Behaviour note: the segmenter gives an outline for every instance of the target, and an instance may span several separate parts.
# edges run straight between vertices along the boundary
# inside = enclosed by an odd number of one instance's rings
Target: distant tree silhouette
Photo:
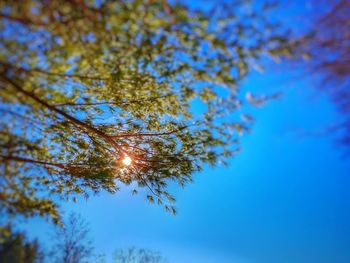
[[[317,88],[330,94],[330,95],[340,111],[345,115],[345,121],[336,127],[344,131],[341,142],[350,147],[350,0],[339,0],[332,1],[320,2],[321,9],[327,10],[314,18],[311,30],[302,45],[299,45],[300,51],[310,56],[306,64],[307,70],[316,76],[319,81]]]
[[[164,258],[162,257],[160,253],[151,250],[140,248],[128,248],[130,249],[118,250],[116,251],[114,255],[114,259],[113,263],[167,263],[168,261]]]
[[[92,240],[89,235],[89,227],[85,220],[80,216],[76,214],[72,213],[65,224],[64,227],[58,228],[55,236],[56,240],[56,244],[54,244],[51,254],[55,262],[60,263],[90,263],[93,255],[93,251]]]
[[[23,233],[14,233],[11,228],[7,227],[6,231],[2,231],[0,238],[0,263],[42,263],[44,259],[44,255],[40,248],[39,244],[37,240],[32,241],[28,241]]]
[[[71,213],[68,218],[63,227],[57,227],[55,234],[48,245],[51,246],[51,251],[44,251],[37,240],[29,241],[24,233],[14,232],[11,227],[2,228],[0,234],[0,263],[107,263],[105,254],[94,254],[94,249],[90,235],[90,230],[86,221],[79,214]],[[112,256],[112,263],[169,263],[160,253],[148,249],[131,247],[127,249],[117,249]]]

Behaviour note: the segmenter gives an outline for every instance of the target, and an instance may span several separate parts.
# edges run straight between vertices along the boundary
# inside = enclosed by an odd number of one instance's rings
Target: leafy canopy
[[[68,200],[104,190],[114,194],[124,184],[131,184],[136,194],[139,188],[146,188],[148,201],[165,205],[166,210],[175,213],[174,198],[167,192],[167,185],[173,181],[183,186],[192,180],[192,174],[207,164],[215,165],[238,151],[239,135],[249,127],[248,118],[240,119],[239,109],[243,103],[239,83],[253,67],[259,67],[262,56],[267,55],[277,56],[286,53],[285,40],[277,25],[267,19],[268,5],[253,5],[239,1],[200,10],[178,3],[169,3],[165,0],[142,1],[138,0],[118,1],[61,0],[51,1],[26,0],[22,1],[1,1],[0,8],[0,103],[1,119],[0,124],[1,188],[0,199],[2,211],[8,215],[49,215],[58,223],[59,215],[53,196]]]
[[[8,226],[2,230],[5,230],[0,232],[0,262],[23,263],[39,263],[43,262],[44,258],[44,254],[41,249],[37,240],[30,241],[26,238],[25,234],[13,231],[11,227]]]

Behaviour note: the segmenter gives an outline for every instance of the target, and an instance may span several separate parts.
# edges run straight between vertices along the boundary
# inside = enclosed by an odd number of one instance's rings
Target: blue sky
[[[114,249],[132,246],[144,247],[160,251],[173,263],[243,263],[247,262],[266,263],[334,263],[350,262],[350,196],[349,159],[341,158],[345,150],[336,145],[332,136],[300,136],[301,131],[316,131],[340,118],[327,97],[316,93],[312,88],[313,84],[303,80],[287,85],[279,85],[288,75],[278,75],[268,71],[264,75],[251,76],[244,85],[248,89],[265,90],[278,82],[278,87],[285,88],[285,94],[282,99],[271,102],[264,107],[255,110],[256,123],[251,134],[243,138],[243,152],[230,162],[230,168],[207,168],[202,172],[195,175],[195,182],[184,189],[173,189],[178,200],[177,205],[180,214],[175,217],[167,213],[160,207],[148,204],[142,197],[132,197],[128,191],[124,191],[114,196],[104,194],[76,204],[65,204],[65,210],[81,213],[91,225],[92,232],[97,250],[110,255]],[[39,220],[31,224],[30,230],[34,236],[38,235],[49,242],[50,227]]]
[[[194,183],[184,189],[172,188],[177,200],[178,216],[173,216],[165,212],[162,207],[148,204],[142,196],[132,196],[125,190],[114,196],[103,194],[85,201],[81,200],[76,204],[64,204],[64,210],[79,212],[90,224],[97,252],[105,253],[109,256],[117,248],[124,248],[132,246],[143,247],[159,251],[172,263],[350,263],[350,159],[343,159],[344,150],[336,143],[333,135],[315,136],[308,135],[340,120],[335,108],[326,96],[315,91],[313,81],[307,78],[291,81],[293,76],[287,67],[278,68],[272,68],[263,74],[252,74],[243,85],[243,89],[265,93],[283,89],[284,95],[281,99],[269,102],[264,108],[254,109],[255,124],[251,133],[243,138],[242,151],[235,159],[231,160],[229,168],[207,168],[202,172],[194,175]],[[49,243],[51,227],[42,220],[36,219],[27,226],[32,237],[37,236],[45,243]],[[289,10],[299,10],[297,4]],[[300,5],[301,14],[306,5]]]

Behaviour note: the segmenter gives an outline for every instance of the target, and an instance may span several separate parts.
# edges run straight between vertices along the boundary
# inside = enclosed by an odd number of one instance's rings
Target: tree
[[[122,250],[118,250],[115,252],[114,259],[113,263],[164,263],[169,262],[160,255],[162,254],[147,249],[129,248],[130,249]]]
[[[239,87],[240,81],[255,67],[259,67],[261,59],[264,55],[276,56],[288,53],[284,32],[268,19],[269,4],[252,6],[242,1],[224,3],[200,10],[178,3],[169,3],[165,0],[98,1],[80,0],[61,0],[51,1],[28,0],[24,1],[0,1],[0,109],[1,113],[0,130],[1,185],[0,200],[3,213],[30,217],[34,215],[51,216],[56,223],[60,218],[53,196],[68,200],[104,190],[113,193],[117,192],[121,185],[134,183],[136,193],[141,188],[146,188],[148,201],[164,205],[166,210],[175,213],[174,198],[167,191],[168,182],[175,182],[182,186],[192,181],[192,174],[207,164],[215,165],[238,152],[240,134],[248,129],[250,125],[239,109],[244,102]]]
[[[55,240],[58,242],[54,246],[51,254],[55,262],[60,263],[80,263],[91,262],[92,252],[93,252],[92,241],[89,236],[89,228],[87,222],[77,215],[72,213],[69,217],[67,222],[63,227],[59,227],[55,236]]]
[[[298,46],[298,51],[302,54],[306,54],[309,58],[306,63],[301,64],[306,65],[307,71],[317,76],[318,81],[317,88],[322,91],[327,92],[333,99],[338,108],[345,116],[345,121],[336,127],[332,127],[332,131],[342,129],[344,132],[341,142],[346,145],[350,145],[350,121],[349,117],[350,109],[350,32],[350,19],[349,15],[350,11],[350,4],[349,0],[338,0],[331,3],[329,1],[321,2],[316,6],[321,7],[317,15],[312,20],[311,29],[305,35],[302,42],[303,44]]]
[[[22,233],[14,233],[10,227],[7,227],[6,230],[1,232],[0,241],[0,263],[38,263],[43,262],[44,256],[37,241],[38,240],[31,241],[27,241],[25,235]]]

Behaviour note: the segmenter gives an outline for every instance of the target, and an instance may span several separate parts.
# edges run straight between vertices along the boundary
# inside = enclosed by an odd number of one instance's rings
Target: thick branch
[[[42,161],[24,157],[19,156],[7,155],[0,155],[0,158],[4,159],[2,160],[7,160],[19,162],[30,163],[45,166],[53,166],[62,169],[66,170],[71,168],[80,167],[92,167],[92,166],[96,167],[96,165],[95,164],[77,163],[73,164],[65,163],[57,163],[46,161]]]
[[[29,97],[38,103],[51,111],[55,112],[57,114],[62,116],[68,120],[72,123],[77,126],[93,133],[99,136],[100,136],[113,145],[115,149],[121,150],[118,144],[109,136],[103,132],[87,124],[82,121],[55,107],[49,104],[43,100],[41,99],[31,92],[25,90],[12,80],[4,76],[1,76],[1,78],[12,85],[16,90],[25,95]]]
[[[61,169],[65,169],[66,167],[65,165],[60,163],[56,163],[41,161],[28,158],[21,157],[17,156],[10,156],[0,155],[1,158],[5,160],[10,160],[20,162],[22,162],[36,164],[47,166],[54,166]]]
[[[18,22],[18,23],[27,25],[30,24],[38,26],[46,26],[48,25],[40,21],[34,21],[34,20],[23,17],[18,17],[7,15],[3,13],[0,13],[0,18],[6,19],[12,21]]]
[[[36,72],[42,74],[51,76],[55,76],[67,78],[74,78],[90,80],[97,80],[101,81],[103,80],[107,80],[110,78],[104,78],[92,76],[87,76],[78,74],[58,73],[52,72],[37,68],[27,69],[23,67],[15,66],[6,62],[0,61],[0,64],[4,66],[6,68],[10,68],[16,70],[20,72],[24,72],[29,73]]]

